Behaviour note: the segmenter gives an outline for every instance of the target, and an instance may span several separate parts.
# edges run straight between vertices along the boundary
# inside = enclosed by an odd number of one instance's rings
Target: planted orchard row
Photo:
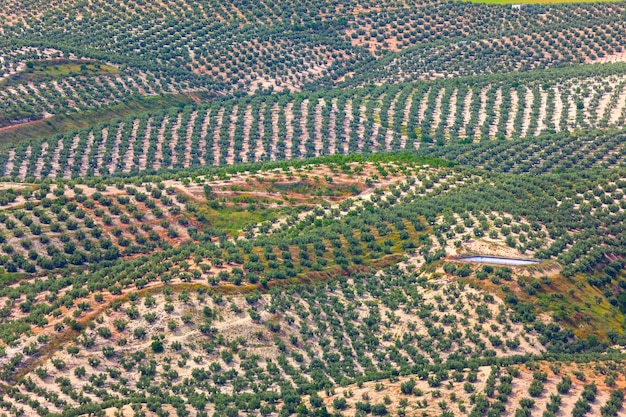
[[[180,216],[181,210],[180,203],[176,202],[174,190],[165,191],[164,187],[152,190],[149,196],[143,192],[129,189],[125,196],[120,192],[115,199],[97,191],[87,197],[83,188],[73,188],[75,196],[71,199],[65,196],[63,189],[58,187],[48,196],[51,189],[44,187],[35,192],[32,199],[25,203],[22,209],[0,211],[0,262],[7,272],[24,271],[30,273],[63,268],[69,265],[78,265],[108,261],[141,253],[149,253],[158,248],[167,247],[190,238],[189,234],[195,235],[197,229],[189,228],[189,222]]]
[[[200,4],[179,2],[163,8],[143,2],[107,2],[63,5],[52,9],[48,15],[30,15],[22,25],[5,24],[2,28],[7,39],[19,39],[20,44],[39,43],[41,34],[56,48],[158,74],[170,73],[176,79],[192,78],[194,84],[208,83],[217,88],[253,92],[261,88],[295,90],[333,84],[350,72],[358,83],[421,79],[446,75],[470,74],[522,70],[598,60],[619,54],[623,44],[620,15],[625,11],[620,4],[527,7],[517,12],[508,6],[427,2],[410,4],[346,2],[339,4],[311,1],[298,4],[240,1],[227,5],[212,1]],[[380,55],[381,50],[399,50],[412,46],[396,56]]]
[[[86,297],[75,319],[107,309],[78,329],[79,335],[43,360],[3,396],[2,406],[9,411],[22,409],[30,414],[61,413],[64,409],[97,410],[101,407],[121,407],[126,404],[146,405],[154,413],[171,403],[177,414],[207,413],[271,415],[282,409],[316,410],[326,407],[341,410],[402,409],[414,404],[423,409],[466,410],[475,416],[490,409],[494,416],[520,408],[535,412],[565,412],[573,406],[609,417],[621,409],[623,398],[613,386],[623,379],[623,363],[611,361],[576,366],[563,366],[556,362],[534,362],[517,354],[556,349],[571,338],[556,326],[519,322],[519,317],[491,295],[458,283],[429,280],[394,270],[379,274],[359,274],[312,285],[274,289],[267,294],[256,292],[240,297],[165,287],[162,293],[129,296],[129,300],[106,302],[100,296]],[[27,339],[23,352],[11,357],[13,366],[18,368],[40,349],[68,331],[60,324],[53,332]],[[373,400],[374,394],[398,386],[400,398]],[[545,332],[553,335],[546,347],[539,342]],[[586,379],[600,374],[597,384]],[[524,361],[526,366],[506,364]]]
[[[181,75],[176,79],[192,78],[194,74],[203,74],[203,79],[195,77],[199,83],[225,84],[227,89],[244,89],[252,91],[269,87],[293,89],[320,78],[339,78],[351,62],[366,60],[365,53],[353,47],[329,25],[319,23],[313,18],[329,8],[314,1],[298,5],[249,2],[245,1],[226,6],[214,1],[200,4],[181,2],[162,8],[140,2],[129,3],[113,1],[57,7],[45,16],[31,17],[24,27],[5,26],[6,37],[19,37],[24,44],[39,39],[40,33],[46,33],[48,42],[61,44],[68,50],[81,50],[82,55],[122,64],[152,72],[170,71]],[[72,13],[78,13],[81,17],[77,20]],[[72,33],[81,33],[80,39]]]
[[[396,138],[387,143],[385,137],[380,139],[382,143],[372,142],[368,145],[360,143],[358,130],[368,123],[357,113],[352,112],[343,119],[353,121],[345,128],[342,120],[331,126],[336,138],[332,143],[323,133],[329,130],[330,114],[318,121],[303,124],[309,137],[304,138],[293,133],[289,141],[276,136],[286,131],[285,117],[281,118],[274,124],[272,118],[280,113],[271,102],[265,103],[257,101],[250,104],[233,105],[192,108],[179,113],[175,111],[120,121],[97,130],[81,132],[30,144],[24,142],[3,156],[4,174],[23,178],[62,177],[67,178],[170,168],[182,168],[201,165],[222,165],[234,163],[321,156],[336,153],[372,152],[376,149],[401,149],[400,134],[391,135]],[[295,131],[299,122],[305,117],[306,113],[298,120],[294,120],[290,127]],[[326,124],[324,128],[314,131],[321,124]],[[309,111],[316,111],[312,105]],[[287,117],[294,117],[287,112]]]
[[[588,25],[602,25],[613,20],[613,16],[623,13],[623,7],[619,5],[589,5],[581,6],[561,5],[557,6],[547,5],[536,6],[527,4],[520,9],[493,5],[486,7],[480,4],[464,3],[419,2],[399,5],[381,10],[364,8],[350,24],[348,33],[355,45],[368,45],[373,50],[400,50],[419,43],[435,42],[446,39],[465,39],[475,37],[498,36],[509,36],[519,33],[540,32],[555,26],[560,26],[567,21],[572,27],[583,21]]]
[[[146,78],[145,74],[132,76],[125,76],[71,77],[58,80],[39,83],[30,82],[14,85],[2,86],[0,93],[0,109],[2,116],[0,123],[7,124],[16,123],[25,119],[38,119],[45,115],[64,114],[69,111],[83,111],[121,102],[143,95],[152,95],[163,92],[176,91],[173,86],[158,83],[152,75]]]
[[[428,224],[440,224],[434,230],[436,241],[424,236],[418,236],[419,254],[427,263],[446,255],[446,251],[439,250],[450,240],[465,232],[450,218],[443,223],[439,223],[441,210],[451,209],[463,218],[464,228],[472,228],[473,235],[480,237],[497,231],[478,217],[472,222],[472,216],[465,219],[466,211],[503,212],[526,217],[533,232],[533,237],[524,228],[524,234],[513,229],[505,234],[504,226],[496,224],[497,217],[493,217],[493,225],[506,237],[512,232],[521,246],[530,241],[534,248],[541,248],[535,256],[544,258],[555,257],[566,267],[562,272],[567,276],[597,268],[618,271],[624,266],[617,262],[605,262],[606,256],[620,256],[623,246],[620,241],[622,234],[621,227],[624,210],[623,191],[625,186],[620,169],[600,179],[597,173],[579,177],[567,174],[556,178],[524,178],[514,181],[504,176],[482,174],[488,181],[481,181],[481,177],[453,175],[452,182],[444,181],[434,186],[447,175],[419,179],[422,186],[412,189],[410,178],[379,200],[371,199],[374,204],[358,205],[348,202],[325,215],[323,210],[313,216],[307,216],[302,223],[295,222],[292,226],[306,233],[322,236],[338,243],[344,249],[333,252],[323,265],[317,257],[300,258],[290,254],[281,253],[276,259],[264,258],[270,270],[264,265],[262,270],[257,269],[258,262],[251,259],[250,271],[261,271],[260,277],[280,279],[294,273],[333,265],[350,266],[378,258],[379,247],[395,252],[412,251],[416,243],[411,231],[402,232],[400,223],[392,221],[393,226],[389,231],[389,226],[374,231],[371,226],[362,227],[361,223],[379,224],[378,219],[394,219],[394,214],[407,219],[425,218]],[[215,260],[226,259],[239,264],[248,258],[240,258],[239,251],[221,241],[217,254]],[[395,236],[394,227],[403,243],[394,249],[378,242],[385,232]],[[614,272],[608,272],[593,283],[601,287],[613,281]],[[350,230],[358,230],[363,234],[359,237],[345,235],[343,227],[336,229],[333,225],[345,224]],[[220,273],[215,283],[238,276],[240,284],[245,275]],[[336,239],[334,233],[327,234],[328,228],[343,232],[348,248],[344,247],[343,238]],[[288,222],[285,236],[277,235],[279,241],[290,238]],[[546,231],[535,236],[534,223]],[[280,260],[286,269],[272,270],[276,264]],[[233,250],[224,259],[223,250],[229,247]],[[15,223],[24,217],[20,212],[19,217],[10,218]],[[203,280],[208,278],[200,272],[198,278]],[[598,238],[603,242],[603,246],[597,247]],[[501,186],[506,192],[496,191]],[[254,273],[244,278],[252,279]]]
[[[436,152],[455,152],[455,143],[539,135],[543,133],[573,130],[579,128],[623,126],[626,115],[625,79],[613,73],[618,67],[607,67],[607,75],[593,77],[573,76],[566,80],[550,80],[560,72],[553,73],[546,79],[531,79],[523,85],[506,81],[473,80],[469,85],[446,81],[332,92],[322,95],[273,95],[221,102],[112,122],[92,130],[73,133],[43,141],[24,142],[0,157],[4,175],[16,179],[52,177],[76,177],[152,170],[184,168],[201,165],[222,165],[236,163],[300,158],[336,154],[365,153],[418,147],[421,143],[448,144]],[[612,147],[606,158],[620,160],[620,153],[612,154]],[[492,145],[485,145],[478,149],[490,149]],[[492,146],[507,147],[506,142]]]
[[[622,62],[624,35],[620,31],[619,19],[604,17],[600,21],[580,22],[574,23],[570,22],[536,27],[531,29],[532,35],[526,30],[468,38],[458,38],[458,42],[434,42],[417,45],[394,54],[385,54],[381,59],[364,65],[346,84],[353,86],[360,86],[375,83],[392,83],[483,74],[520,72],[536,69],[558,68],[578,64],[598,62]]]
[[[63,345],[63,349],[44,361],[4,398],[10,405],[25,392],[32,392],[39,403],[20,405],[32,413],[60,412],[65,408],[79,408],[87,397],[92,404],[127,404],[135,396],[150,392],[157,397],[175,392],[183,398],[176,408],[194,407],[198,412],[222,412],[229,407],[243,407],[252,412],[274,405],[266,393],[275,392],[279,397],[288,391],[300,395],[332,390],[335,386],[395,373],[411,373],[428,382],[428,389],[437,389],[450,382],[475,384],[482,359],[497,361],[497,357],[544,349],[537,340],[537,332],[527,330],[502,303],[463,284],[434,282],[395,272],[378,275],[362,274],[317,285],[273,290],[268,294],[252,293],[244,297],[209,296],[203,291],[194,292],[165,290],[163,294],[130,297],[129,301],[108,303],[109,309],[82,329],[76,340]],[[30,339],[16,361],[25,361],[41,347],[67,331],[65,326],[59,326],[44,340]],[[106,306],[105,302],[87,296],[75,319]],[[454,370],[438,366],[452,358],[456,361],[469,361],[471,370],[465,372],[457,366]],[[186,377],[193,385],[193,391],[183,389]],[[158,409],[162,400],[154,398],[150,403]],[[170,361],[160,361],[166,355]],[[245,404],[236,398],[246,398]]]
[[[610,169],[623,166],[626,161],[626,149],[623,145],[622,132],[587,131],[584,136],[565,133],[554,135],[541,135],[535,138],[528,138],[492,143],[483,142],[474,144],[451,144],[441,148],[423,148],[419,151],[432,157],[438,157],[470,166],[482,167],[488,170],[506,172],[517,174],[528,173],[537,174],[567,170],[574,170],[598,168]]]

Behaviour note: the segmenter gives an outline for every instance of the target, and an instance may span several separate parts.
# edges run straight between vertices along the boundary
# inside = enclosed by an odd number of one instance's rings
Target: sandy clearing
[[[213,155],[213,160],[214,165],[218,165],[220,160],[220,133],[223,125],[225,109],[221,107],[217,114],[217,117],[215,129],[212,133],[213,135],[213,142],[211,151]]]
[[[403,118],[402,125],[404,126],[408,126],[410,116],[411,112],[411,109],[414,103],[414,96],[416,92],[416,90],[412,90],[407,98],[404,109],[403,110]]]
[[[183,157],[183,166],[187,168],[191,163],[191,153],[193,133],[195,129],[197,117],[198,117],[198,111],[196,110],[191,113],[188,125],[187,126],[185,145],[185,149]]]
[[[376,122],[372,123],[372,133],[370,139],[372,146],[373,149],[377,149],[381,144],[378,143],[378,135],[380,128],[381,130],[381,124],[379,123],[374,123]],[[375,119],[379,116],[380,112],[380,107],[377,107],[374,111],[374,117]],[[386,149],[386,143],[382,143],[382,147],[383,145]]]
[[[248,104],[244,113],[243,124],[243,129],[242,152],[242,160],[249,163],[248,156],[250,148],[250,134],[253,122],[252,105]]]
[[[426,110],[428,106],[428,97],[429,97],[432,90],[431,86],[423,95],[421,98],[418,113],[418,123],[421,123],[424,119],[424,117]]]
[[[168,168],[172,168],[178,161],[178,156],[176,152],[176,145],[180,138],[180,129],[182,125],[183,112],[178,112],[176,120],[172,126],[170,131],[171,133],[171,139],[168,145],[170,149],[171,160]]]
[[[616,125],[626,106],[626,87],[619,90],[617,101],[616,105],[612,107],[609,117],[609,125]]]
[[[260,160],[263,154],[263,149],[262,142],[265,137],[266,132],[265,131],[265,109],[266,105],[264,101],[259,108],[258,119],[258,129],[259,135],[256,139],[254,143],[255,148],[254,149],[255,160],[258,161]]]
[[[157,135],[157,147],[155,153],[154,168],[158,170],[162,166],[163,156],[163,146],[165,139],[165,132],[169,123],[169,115],[165,115],[162,122]]]
[[[90,130],[88,134],[87,145],[81,158],[79,172],[82,177],[86,176],[89,166],[88,162],[89,158],[95,139],[93,131],[94,130]]]
[[[433,116],[432,130],[436,130],[442,121],[442,100],[446,92],[446,88],[441,88],[439,91],[437,96],[435,100],[435,106],[433,112]]]
[[[133,124],[130,137],[128,141],[128,148],[123,156],[121,161],[124,165],[122,169],[123,172],[129,172],[134,164],[133,161],[135,155],[134,154],[135,150],[134,149],[135,142],[137,141],[137,137],[138,129],[141,121],[137,118],[133,120]]]
[[[99,169],[98,170],[102,167],[103,163],[103,158],[105,150],[105,145],[108,139],[109,130],[105,127],[102,131],[102,139],[99,146],[97,151],[96,164],[96,169]]]
[[[14,167],[15,161],[15,153],[16,155],[15,149],[11,148],[8,152],[8,158],[4,168],[4,176],[10,176],[11,173]]]
[[[344,109],[345,113],[345,117],[343,121],[344,138],[343,145],[342,154],[349,154],[348,147],[348,140],[346,140],[350,137],[351,131],[351,126],[353,119],[353,115],[352,100],[347,100]]]
[[[543,131],[547,129],[546,121],[547,117],[547,106],[548,92],[540,89],[540,95],[541,99],[537,123],[537,129],[534,133],[535,136],[539,135]]]
[[[529,132],[528,132],[530,125],[532,108],[532,104],[534,100],[534,94],[532,88],[525,87],[525,106],[523,110],[523,117],[521,130],[520,135],[522,137],[528,136]]]
[[[511,98],[511,105],[509,113],[505,117],[507,118],[505,130],[506,137],[512,137],[515,127],[515,120],[519,107],[519,97],[517,89],[511,89],[509,93]]]
[[[578,113],[577,104],[578,97],[576,96],[570,91],[568,95],[568,97],[567,102],[569,106],[568,111],[568,126],[572,127],[576,125]]]
[[[329,116],[329,151],[331,155],[337,154],[337,116],[338,110],[337,103],[337,99],[336,97],[331,100],[331,108]]]
[[[459,133],[461,137],[465,137],[467,133],[467,127],[469,123],[471,116],[471,106],[473,98],[473,91],[470,87],[467,92],[465,98],[463,102],[464,106],[462,114],[463,120],[462,126]]]
[[[286,133],[286,137],[284,138],[285,144],[285,157],[290,160],[293,156],[292,148],[293,146],[294,130],[293,121],[294,123],[293,104],[295,104],[291,101],[284,107],[284,112]]]
[[[561,121],[563,114],[563,102],[560,90],[557,86],[553,86],[552,89],[554,93],[554,102],[555,104],[554,113],[552,116],[552,122],[556,131],[559,132],[561,131]]]
[[[366,114],[366,110],[367,110],[365,105],[361,105],[358,110],[359,110],[359,119],[356,131],[358,138],[357,150],[360,151],[362,147],[365,137],[365,122],[367,121]]]
[[[209,108],[205,113],[201,127],[199,145],[199,158],[202,165],[206,165],[206,161],[205,157],[207,141],[206,140],[208,132],[208,128],[211,120],[212,112],[212,108]]]
[[[71,167],[73,166],[77,148],[80,140],[80,135],[76,134],[73,139],[72,143],[70,145],[70,153],[65,166],[62,167],[63,171],[63,178],[71,178]]]
[[[226,154],[226,160],[227,164],[234,164],[234,152],[235,134],[238,118],[239,107],[236,103],[232,109],[231,114],[229,115],[228,138],[228,142]]]
[[[459,90],[455,87],[450,99],[450,105],[449,103],[450,109],[446,121],[446,132],[449,133],[451,129],[455,122],[458,112],[458,100]]]
[[[113,145],[112,160],[108,169],[109,173],[112,174],[116,171],[117,164],[120,157],[119,153],[120,147],[120,143],[123,131],[124,125],[125,127],[125,122],[120,122],[118,127]]]
[[[62,139],[59,139],[56,146],[52,157],[51,164],[52,168],[49,177],[54,178],[56,178],[58,174],[60,168],[59,165],[60,153],[63,149],[64,147],[64,143]]]
[[[495,137],[498,131],[498,125],[499,127],[501,117],[507,117],[502,115],[503,93],[501,86],[496,91],[495,95],[494,106],[494,118],[489,128],[489,137]]]
[[[44,164],[44,159],[46,158],[48,151],[49,147],[49,143],[50,142],[47,141],[43,142],[41,147],[41,151],[36,163],[36,166],[34,174],[35,178],[41,178],[41,174]]]
[[[26,176],[30,157],[32,153],[32,146],[28,145],[23,159],[21,163],[19,168],[19,172],[18,177],[19,175],[20,180],[24,180]]]
[[[397,112],[397,108],[399,96],[402,94],[402,90],[399,90],[391,101],[387,110],[387,114],[388,126],[386,127],[393,126],[394,124],[395,116]],[[376,107],[380,113],[381,110],[381,106],[376,106]],[[379,99],[381,100],[383,99],[382,95]]]
[[[142,148],[142,152],[139,158],[139,170],[146,170],[147,161],[147,157],[150,145],[150,139],[154,121],[152,116],[148,118],[146,128],[145,134],[143,140]]]
[[[307,121],[309,102],[309,98],[303,100],[300,107],[301,116],[299,122],[301,131],[300,146],[299,151],[301,156],[306,155],[306,149],[305,145],[309,140],[309,133],[307,125]]]
[[[486,111],[488,98],[487,97],[487,93],[491,90],[491,86],[486,86],[481,89],[479,96],[480,104],[478,112],[478,118],[476,127],[475,132],[476,138],[480,137],[480,133],[481,127],[485,124],[487,117]]]
[[[320,98],[317,103],[314,110],[314,135],[315,155],[321,155],[323,147],[323,137],[322,133],[323,117],[322,113],[326,103],[324,99]]]
[[[271,110],[271,118],[272,132],[270,144],[270,152],[269,152],[271,160],[275,160],[276,151],[276,147],[280,139],[279,134],[279,117],[280,107],[278,102],[275,102]]]

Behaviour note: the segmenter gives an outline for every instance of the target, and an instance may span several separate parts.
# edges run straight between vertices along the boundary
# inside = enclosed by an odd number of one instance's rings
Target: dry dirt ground
[[[323,201],[334,203],[359,195],[375,187],[384,189],[405,177],[400,166],[393,164],[380,164],[390,173],[387,177],[373,181],[371,187],[366,185],[366,179],[381,175],[376,166],[371,163],[349,163],[350,171],[342,171],[339,167],[331,168],[326,165],[312,165],[286,171],[278,169],[260,173],[243,173],[230,176],[225,180],[203,178],[197,183],[183,184],[179,181],[164,181],[165,186],[170,186],[196,200],[205,199],[204,185],[209,185],[217,199],[230,205],[243,206],[252,201],[263,203],[268,207],[307,205],[318,204]]]
[[[469,393],[463,389],[470,370],[463,371],[463,381],[451,381],[436,388],[431,387],[426,380],[421,380],[415,377],[402,377],[392,380],[387,379],[356,384],[337,388],[331,392],[323,392],[319,393],[329,410],[333,409],[334,399],[346,398],[349,409],[339,413],[343,416],[354,416],[356,411],[355,404],[359,402],[369,402],[373,404],[385,404],[391,415],[395,415],[400,410],[404,410],[406,416],[440,415],[443,410],[449,410],[456,416],[466,415],[472,408],[470,397],[473,393],[482,393],[486,386],[486,382],[491,372],[491,367],[478,367],[476,382],[472,384],[475,391]],[[584,385],[594,383],[598,390],[595,400],[590,403],[591,409],[588,415],[599,416],[601,408],[609,398],[610,392],[616,389],[626,389],[625,364],[612,362],[575,364],[558,362],[553,363],[543,361],[527,366],[513,366],[520,374],[512,379],[512,391],[505,404],[506,410],[504,415],[513,416],[521,398],[530,398],[528,391],[535,372],[545,372],[547,379],[544,383],[544,390],[540,396],[533,398],[535,404],[531,411],[533,416],[542,414],[550,400],[550,396],[557,393],[556,386],[565,376],[572,379],[572,388],[568,393],[561,395],[562,401],[558,416],[570,416],[576,401],[580,398]],[[412,378],[416,384],[414,394],[403,394],[400,389],[401,385]],[[615,381],[608,384],[607,374],[615,375]]]

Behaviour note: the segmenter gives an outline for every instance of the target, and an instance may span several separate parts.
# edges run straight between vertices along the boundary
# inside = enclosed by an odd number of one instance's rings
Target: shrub
[[[154,353],[161,353],[164,351],[164,347],[162,341],[158,340],[153,340],[151,344],[151,348]]]

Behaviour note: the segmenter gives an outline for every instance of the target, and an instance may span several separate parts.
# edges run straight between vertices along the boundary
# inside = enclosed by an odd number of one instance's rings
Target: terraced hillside
[[[461,144],[444,148],[421,149],[423,153],[430,156],[443,157],[464,164],[470,164],[492,170],[521,174],[525,173],[538,174],[568,170],[575,171],[596,168],[610,169],[624,165],[624,156],[623,131],[617,131],[607,132],[597,130],[575,134],[543,135],[537,138],[528,138],[495,143]]]
[[[56,114],[85,111],[139,98],[140,96],[193,91],[178,83],[159,83],[152,74],[140,73],[131,75],[122,73],[115,67],[97,64],[91,61],[71,60],[59,60],[52,63],[36,67],[25,74],[6,79],[0,85],[1,106],[2,116],[0,120],[0,128],[27,122],[41,118],[48,118]]]
[[[0,416],[357,417],[379,416],[462,417],[618,417],[625,414],[626,370],[626,62],[623,2],[508,6],[458,1],[199,0],[0,1]]]
[[[295,4],[291,1],[259,2],[239,1],[225,5],[218,2],[160,2],[148,4],[141,2],[61,2],[48,5],[48,12],[43,15],[34,5],[7,1],[0,28],[6,40],[0,47],[0,67],[4,77],[13,77],[27,70],[26,62],[55,59],[87,59],[123,69],[123,76],[111,78],[85,74],[54,82],[38,83],[22,82],[11,88],[2,88],[6,103],[3,112],[16,115],[4,122],[14,124],[24,119],[60,113],[61,109],[78,109],[108,102],[113,96],[120,101],[119,92],[131,91],[142,95],[178,91],[254,92],[265,89],[296,91],[324,86],[398,82],[466,75],[562,67],[577,63],[622,62],[624,57],[621,20],[624,10],[620,3],[550,6],[529,6],[516,11],[509,6],[488,6],[458,2],[347,2],[335,3],[317,0]],[[83,85],[99,85],[96,91],[83,89]]]
[[[179,175],[158,182],[145,178],[6,185],[2,213],[2,264],[4,268],[0,333],[3,340],[2,373],[6,386],[1,405],[9,414],[42,415],[137,409],[156,413],[169,410],[179,415],[211,413],[270,415],[327,408],[349,415],[369,410],[404,410],[409,414],[438,409],[451,413],[483,413],[487,408],[508,414],[519,408],[554,412],[560,409],[620,410],[623,362],[619,349],[603,355],[609,343],[583,337],[593,334],[619,346],[624,318],[621,248],[623,169],[604,175],[525,178],[443,166],[436,159],[421,160],[406,154],[368,160],[333,158],[291,166],[240,166],[240,172],[221,170]],[[539,257],[547,260],[535,267],[489,267],[457,262],[457,255],[478,251],[484,254]],[[598,361],[577,366],[563,364],[563,352],[577,358],[581,351]],[[383,273],[369,271],[392,265]],[[604,250],[593,246],[603,239]],[[575,184],[575,192],[562,192]]]
[[[626,114],[626,80],[622,74],[622,65],[602,67],[600,75],[592,75],[593,68],[572,71],[565,80],[560,72],[531,73],[526,77],[469,78],[458,81],[439,81],[350,90],[335,90],[322,94],[272,95],[234,100],[219,100],[209,105],[194,105],[110,122],[92,129],[70,132],[62,136],[40,141],[22,142],[0,158],[3,175],[17,181],[29,178],[65,178],[156,170],[311,157],[336,154],[367,153],[442,145],[528,137],[593,128],[602,129],[623,127]],[[616,163],[622,156],[616,142],[606,148],[604,157]],[[484,144],[485,149],[493,149],[492,145]]]

